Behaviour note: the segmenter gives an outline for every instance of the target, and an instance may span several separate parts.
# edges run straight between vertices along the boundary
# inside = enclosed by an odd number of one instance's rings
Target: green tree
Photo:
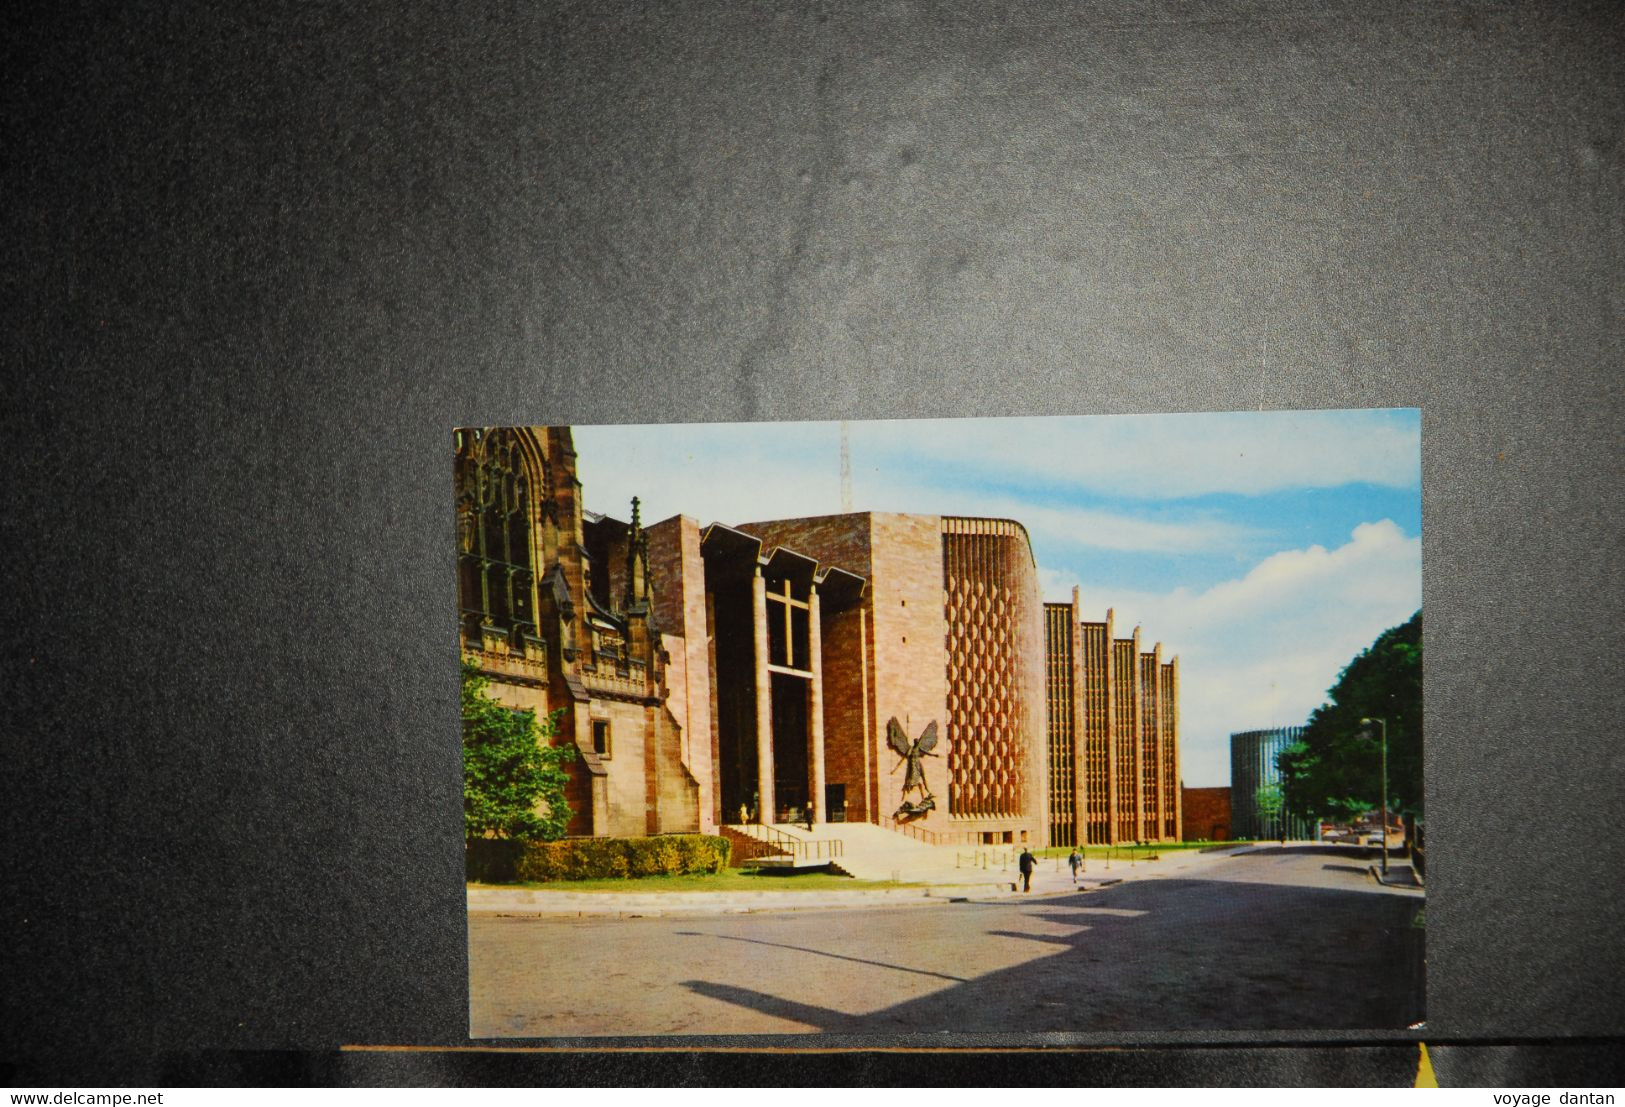
[[[1422,773],[1423,751],[1422,708],[1422,614],[1419,610],[1408,622],[1387,630],[1349,663],[1328,693],[1328,702],[1313,711],[1300,741],[1279,755],[1285,803],[1295,812],[1346,820],[1380,807],[1381,789],[1379,726],[1361,724],[1361,718],[1381,718],[1387,721],[1389,809],[1394,812],[1419,817],[1423,811]]]
[[[562,838],[572,813],[564,795],[569,776],[565,767],[577,754],[573,746],[550,744],[554,731],[554,718],[538,721],[534,710],[516,710],[497,703],[487,692],[489,682],[466,657],[462,664],[461,704],[463,736],[465,835],[469,840],[491,837],[525,840]]]
[[[1281,785],[1276,782],[1260,786],[1255,792],[1254,801],[1261,831],[1275,821],[1282,842],[1284,843],[1286,834],[1283,815],[1284,797]]]

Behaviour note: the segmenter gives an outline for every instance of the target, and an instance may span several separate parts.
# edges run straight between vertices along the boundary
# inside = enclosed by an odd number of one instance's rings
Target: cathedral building
[[[584,511],[569,428],[501,428],[456,432],[461,650],[493,680],[493,694],[515,706],[560,713],[556,739],[576,745],[570,834],[617,836],[699,830],[744,823],[874,823],[940,844],[1070,844],[1178,839],[1177,664],[1112,633],[1112,625],[1081,622],[1076,590],[1071,604],[1043,604],[1032,547],[1019,521],[873,512],[726,524],[678,515],[644,527],[636,499],[626,522]]]
[[[805,821],[836,822],[907,823],[930,841],[1042,842],[1045,781],[1040,604],[1031,549],[1021,525],[1001,520],[865,512],[825,517],[707,526],[682,515],[649,528],[651,555],[662,590],[655,609],[671,650],[687,650],[687,699],[674,709],[693,724],[711,712],[710,817],[717,821]]]

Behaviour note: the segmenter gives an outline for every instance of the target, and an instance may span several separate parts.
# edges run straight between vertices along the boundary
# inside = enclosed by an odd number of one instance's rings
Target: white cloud
[[[1177,522],[1145,519],[1106,511],[1053,508],[1014,498],[966,496],[960,513],[1017,519],[1025,525],[1036,544],[1072,546],[1130,552],[1175,553],[1210,553],[1237,548],[1253,533],[1246,528],[1219,519],[1201,518]]]
[[[1260,563],[1244,576],[1198,592],[1183,588],[1160,594],[1092,587],[1063,573],[1043,574],[1046,596],[1065,596],[1079,583],[1085,619],[1098,619],[1106,607],[1114,608],[1119,637],[1141,624],[1146,646],[1160,639],[1166,653],[1181,657],[1182,773],[1191,786],[1224,785],[1229,781],[1228,735],[1235,731],[1304,723],[1346,664],[1384,630],[1404,621],[1421,606],[1420,539],[1406,537],[1393,522],[1385,520],[1356,527],[1348,543],[1331,551],[1319,546],[1279,552]]]
[[[1058,570],[1041,565],[1036,569],[1041,595],[1046,602],[1066,602],[1070,597],[1071,591],[1075,586],[1080,588],[1081,596],[1081,583],[1076,574],[1063,570]],[[1096,615],[1087,615],[1085,617],[1098,622]]]

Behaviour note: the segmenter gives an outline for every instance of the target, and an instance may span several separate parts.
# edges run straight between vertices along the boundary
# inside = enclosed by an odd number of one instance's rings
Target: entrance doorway
[[[771,713],[776,803],[775,822],[805,822],[809,790],[809,685],[805,679],[774,672],[771,676]]]

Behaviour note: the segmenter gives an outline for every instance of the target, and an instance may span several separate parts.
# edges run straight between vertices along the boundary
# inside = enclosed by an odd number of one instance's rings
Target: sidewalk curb
[[[485,917],[646,918],[698,915],[728,915],[885,907],[922,907],[961,903],[1018,903],[1080,894],[1122,882],[1120,878],[1107,878],[1078,886],[1031,893],[1005,891],[1003,885],[941,885],[909,888],[819,892],[762,891],[746,892],[587,893],[530,889],[521,890],[471,889],[467,890],[467,914]]]
[[[1426,889],[1421,877],[1409,866],[1391,870],[1387,879],[1383,878],[1379,865],[1369,865],[1366,869],[1372,880],[1381,886],[1422,891]],[[1406,877],[1399,876],[1402,871]]]
[[[926,906],[948,902],[950,897],[977,894],[986,888],[974,886],[941,886],[926,888],[883,889],[819,892],[760,891],[752,892],[584,893],[528,889],[522,891],[468,890],[466,907],[470,915],[581,917],[651,917],[692,914],[730,914],[885,906]]]

